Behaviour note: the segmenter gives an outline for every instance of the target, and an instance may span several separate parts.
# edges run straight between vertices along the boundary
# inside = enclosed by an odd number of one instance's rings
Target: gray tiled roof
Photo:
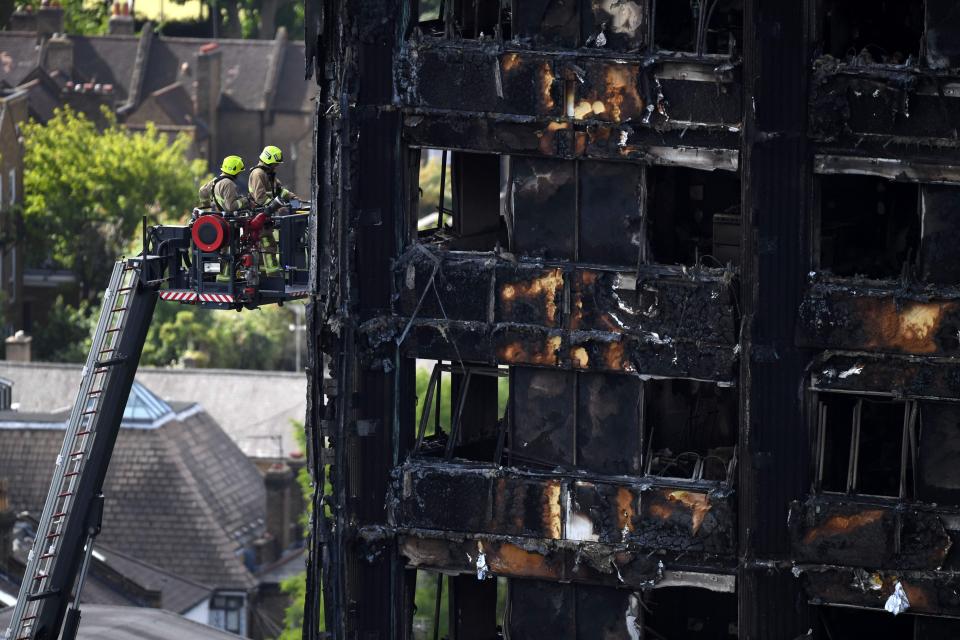
[[[74,48],[74,69],[78,77],[76,79],[88,82],[113,84],[115,93],[121,101],[126,99],[129,95],[139,38],[132,36],[71,36]]]
[[[306,409],[306,378],[304,374],[291,372],[202,369],[173,369],[140,367],[136,379],[161,398],[171,404],[175,401],[199,403],[241,449],[247,455],[253,457],[277,457],[280,447],[286,456],[297,449],[291,420],[304,421]],[[0,361],[0,376],[13,381],[13,402],[18,403],[21,412],[48,412],[69,408],[78,389],[81,366],[51,363],[19,363]]]
[[[121,429],[105,483],[106,504],[100,543],[172,573],[212,587],[249,588],[255,583],[243,560],[241,548],[264,531],[265,491],[259,471],[205,412],[194,406],[156,429]],[[62,442],[62,429],[0,427],[0,472],[8,479],[11,508],[40,514],[54,463]]]
[[[0,38],[0,77],[11,86],[17,86],[39,64],[39,48],[37,44],[35,33],[4,32]]]
[[[213,589],[171,573],[151,564],[97,543],[96,549],[104,559],[103,564],[143,587],[161,593],[161,608],[178,613],[184,613],[211,595]],[[92,572],[95,578],[97,568]]]
[[[275,44],[274,40],[246,40],[164,37],[155,34],[150,44],[141,95],[141,99],[180,80],[192,99],[196,96],[195,79],[196,54],[201,47],[215,41],[221,50],[221,74],[222,106],[233,109],[259,111],[266,108],[267,82]],[[112,84],[120,102],[129,97],[140,36],[70,36],[74,49],[74,73],[76,80]],[[0,81],[12,86],[18,85],[40,62],[34,33],[0,31]],[[310,111],[310,91],[315,85],[305,80],[303,74],[304,46],[302,42],[287,42],[283,48],[280,76],[287,84],[288,94],[278,96],[277,108],[284,111]]]
[[[103,605],[89,605],[82,608],[82,619],[77,636],[78,640],[236,640],[239,636],[218,630],[189,620],[171,612],[157,609]],[[0,613],[0,628],[6,628],[12,616],[12,609]]]

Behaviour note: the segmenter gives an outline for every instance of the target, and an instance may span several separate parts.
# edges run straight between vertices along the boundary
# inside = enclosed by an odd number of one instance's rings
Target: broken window
[[[704,265],[714,267],[739,262],[740,180],[737,174],[719,171],[701,171],[688,168],[655,166],[647,169],[648,209],[648,224],[646,235],[652,250],[653,263],[662,264]]]
[[[924,502],[955,505],[960,504],[960,465],[956,464],[960,457],[960,406],[954,403],[922,402],[920,406],[920,424],[917,497]]]
[[[914,497],[917,451],[917,422],[918,406],[915,401],[901,401],[875,396],[821,393],[817,395],[816,411],[818,451],[817,456],[817,489],[823,491],[910,499]]]
[[[907,614],[894,616],[882,610],[874,610],[822,606],[815,609],[824,637],[840,640],[874,637],[901,640],[914,640],[914,617]]]
[[[465,39],[491,38],[499,34],[508,39],[511,37],[510,28],[510,3],[506,0],[420,0],[420,21],[430,20],[430,26],[440,24],[447,35]]]
[[[638,624],[645,630],[638,637],[645,638],[668,638],[672,640],[715,640],[738,638],[737,611],[737,599],[735,593],[725,593],[690,587],[666,587],[644,591]]]
[[[655,0],[654,40],[658,48],[670,51],[695,52],[699,55],[714,53],[733,56],[737,52],[738,44],[742,39],[743,9],[743,0]]]
[[[933,185],[923,184],[921,188],[922,230],[920,257],[920,276],[923,281],[929,283],[952,285],[960,280],[960,258],[956,249],[960,244],[960,227],[956,223],[956,213],[960,208],[960,187],[953,185]]]
[[[416,586],[412,624],[412,636],[415,640],[452,637],[461,638],[494,638],[502,630],[507,598],[508,581],[504,578],[478,580],[472,575],[446,576],[438,571],[417,570],[416,575]]]
[[[819,268],[838,276],[862,276],[881,279],[891,279],[899,277],[907,266],[917,259],[920,240],[919,188],[916,184],[889,181],[881,178],[844,175],[826,175],[820,177],[820,208],[818,242]]]
[[[735,390],[712,383],[690,380],[666,379],[648,381],[645,385],[645,406],[644,421],[647,440],[646,473],[650,475],[695,480],[726,481],[731,478],[737,437],[738,396]]]
[[[824,52],[842,60],[864,64],[904,64],[911,55],[915,61],[919,57],[924,27],[924,3],[920,0],[825,0],[822,7],[821,34]]]
[[[501,166],[500,156],[432,149],[414,150],[413,160],[416,164],[416,187],[412,194],[412,210],[416,212],[415,228],[419,241],[439,244],[445,248],[457,250],[491,250],[498,244],[507,246],[506,226],[502,221],[500,210]]]
[[[508,388],[507,380],[508,370],[503,368],[441,362],[433,364],[432,368],[417,367],[417,438],[414,454],[452,457],[498,463],[505,445],[506,431],[505,423]]]

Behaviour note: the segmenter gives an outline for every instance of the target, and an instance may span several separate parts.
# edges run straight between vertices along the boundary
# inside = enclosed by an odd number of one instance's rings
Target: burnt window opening
[[[731,481],[735,459],[738,419],[738,396],[735,389],[700,381],[673,379],[648,381],[644,386],[645,403],[644,418],[647,446],[645,469],[647,475],[703,481]]]
[[[928,636],[915,636],[916,617],[908,614],[893,616],[883,610],[874,610],[842,607],[820,606],[815,608],[821,633],[817,635],[835,640],[855,640],[872,637],[894,640],[919,640]]]
[[[915,61],[920,55],[924,29],[924,2],[920,0],[825,0],[822,10],[822,41],[824,52],[842,60],[864,64],[904,64],[911,55]]]
[[[921,227],[919,188],[916,184],[895,182],[873,177],[839,175],[829,175],[820,177],[820,210],[818,240],[819,268],[834,275],[845,277],[862,276],[878,279],[897,279],[917,260],[920,245]]]
[[[918,405],[916,401],[901,401],[874,396],[822,393],[817,398],[815,415],[817,428],[816,487],[817,491],[912,499],[915,494],[917,467]]]
[[[473,39],[499,37],[506,39],[512,38],[510,0],[419,0],[419,24],[431,35]]]
[[[503,627],[506,611],[508,580],[504,578],[479,581],[472,575],[449,576],[436,571],[416,570],[414,613],[412,619],[412,638],[423,639],[458,637],[496,637]],[[463,634],[469,628],[470,634]]]
[[[418,240],[453,250],[491,251],[498,245],[507,247],[508,237],[506,225],[501,214],[501,157],[494,155],[432,149],[414,150],[413,160],[417,169],[410,172],[416,176],[416,185],[412,192],[411,210],[416,214],[415,227]]]
[[[960,456],[960,407],[957,403],[924,401],[920,403],[918,461],[917,498],[925,502],[943,505],[960,505],[960,465],[956,464]]]
[[[657,48],[670,51],[691,52],[701,55],[712,53],[732,56],[736,55],[743,31],[743,0],[652,0],[655,7],[654,40]]]
[[[655,166],[647,169],[647,182],[648,224],[646,232],[654,263],[665,264],[700,265],[718,267],[739,263],[740,246],[739,239],[741,198],[739,174],[719,171],[701,171],[688,168]]]
[[[510,433],[507,449],[509,464],[536,469],[573,468],[606,475],[647,475],[709,482],[731,482],[736,457],[738,397],[735,389],[720,386],[715,383],[679,379],[642,381],[633,376],[591,372],[571,372],[513,366],[511,373]]]
[[[499,464],[506,442],[507,431],[508,369],[465,364],[437,362],[430,368],[418,367],[416,378],[417,403],[415,455],[465,459]]]
[[[668,638],[672,640],[716,640],[738,638],[737,599],[735,593],[722,593],[691,587],[668,587],[643,591],[643,604],[638,609],[640,615],[637,621],[643,630],[639,637],[650,638]]]

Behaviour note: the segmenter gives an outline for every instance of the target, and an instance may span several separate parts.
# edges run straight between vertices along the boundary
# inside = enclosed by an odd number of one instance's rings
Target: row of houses
[[[296,420],[305,412],[305,381],[302,373],[145,369],[139,374],[130,395],[104,490],[106,499],[103,529],[96,543],[91,572],[80,599],[83,605],[103,606],[106,620],[118,606],[164,610],[217,629],[250,638],[273,638],[279,634],[289,597],[280,591],[282,581],[304,570],[300,520],[305,505],[295,475],[304,462],[293,437]],[[0,384],[11,391],[0,395],[10,401],[0,412],[0,610],[14,603],[61,443],[81,368],[70,365],[0,361]]]

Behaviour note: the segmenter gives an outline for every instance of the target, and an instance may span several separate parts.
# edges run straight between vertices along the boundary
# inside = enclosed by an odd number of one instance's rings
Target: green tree
[[[302,636],[302,630],[306,593],[306,573],[302,572],[287,579],[281,585],[282,591],[291,597],[291,603],[285,611],[284,630],[277,640],[300,640]],[[307,508],[301,516],[301,522],[306,536],[310,535],[310,521],[314,488],[313,480],[308,468],[304,466],[299,469],[297,479],[300,485]],[[294,434],[301,451],[306,450],[306,436],[303,424],[298,422],[294,421]],[[324,630],[322,592],[320,598],[320,629]],[[330,486],[325,480],[326,488],[326,493],[330,493]]]
[[[112,113],[104,110],[107,127],[101,131],[84,115],[65,108],[56,110],[54,117],[45,126],[32,121],[24,125],[24,213],[28,261],[35,263],[52,262],[76,272],[83,299],[89,299],[104,285],[113,262],[122,252],[144,216],[153,221],[165,220],[182,215],[195,202],[198,183],[205,174],[204,161],[188,159],[190,140],[185,134],[172,139],[149,124],[144,132],[131,132],[118,125]]]
[[[111,2],[88,2],[84,0],[60,0],[60,5],[64,10],[64,29],[68,34],[77,35],[101,35],[107,33],[111,7]],[[35,10],[41,6],[41,0],[28,0],[17,3],[23,6],[28,6]]]

